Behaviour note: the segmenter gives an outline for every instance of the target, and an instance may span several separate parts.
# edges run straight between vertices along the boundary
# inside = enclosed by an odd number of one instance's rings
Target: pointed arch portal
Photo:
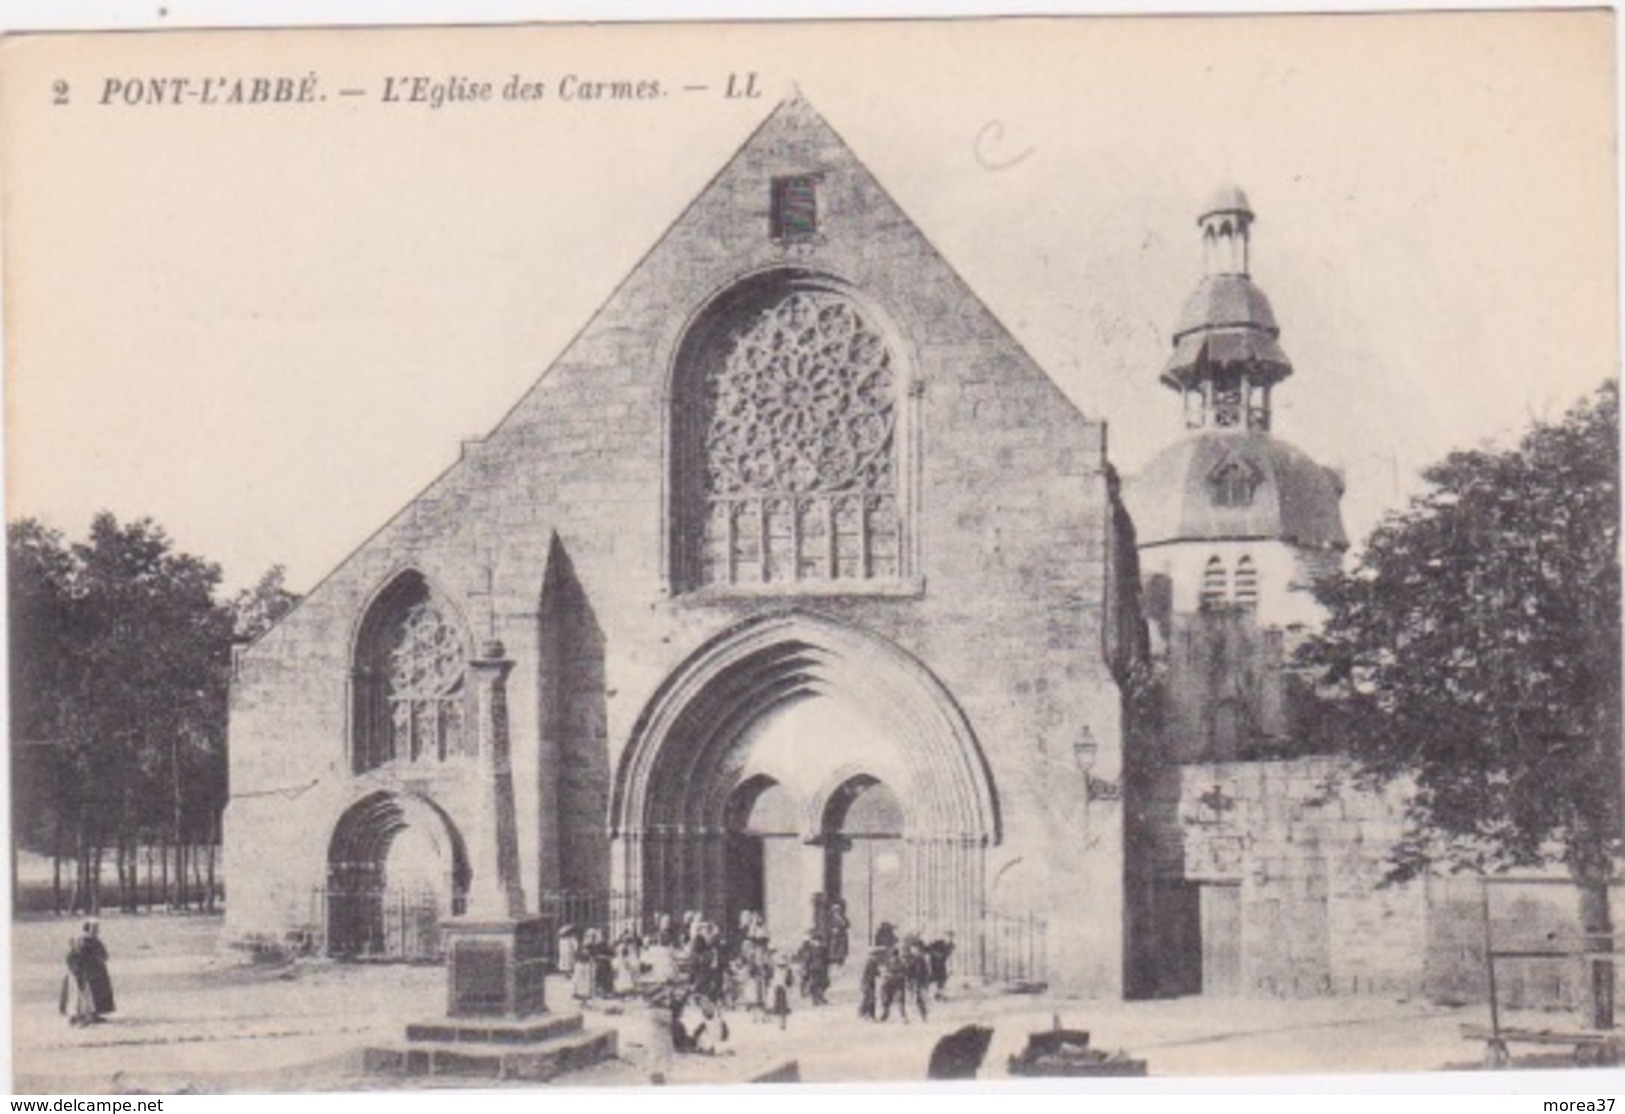
[[[427,958],[437,953],[440,920],[462,912],[472,873],[462,835],[441,808],[419,794],[376,791],[351,804],[340,817],[329,840],[325,917],[327,950],[331,955]]]
[[[982,909],[984,853],[1000,836],[996,793],[970,725],[943,686],[917,659],[884,638],[826,619],[794,612],[754,619],[726,631],[696,652],[663,685],[640,717],[616,775],[611,816],[618,888],[640,893],[645,914],[699,910],[721,923],[734,924],[741,910],[753,907],[768,914],[770,933],[782,941],[813,927],[828,902],[839,897],[847,905],[856,942],[884,918],[901,928],[972,936]]]

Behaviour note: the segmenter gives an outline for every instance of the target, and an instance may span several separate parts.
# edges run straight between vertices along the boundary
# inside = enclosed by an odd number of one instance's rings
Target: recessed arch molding
[[[734,791],[752,775],[739,745],[753,722],[787,703],[829,695],[858,710],[882,731],[894,748],[887,782],[904,805],[904,852],[914,928],[972,933],[981,912],[983,853],[1001,840],[998,798],[990,770],[970,723],[943,683],[921,661],[894,642],[855,625],[797,609],[759,616],[732,626],[703,644],[661,685],[638,718],[616,773],[609,817],[618,887],[639,894],[648,913],[699,910],[717,915],[725,906],[726,843]],[[806,842],[819,836],[813,816],[824,804],[808,801]]]

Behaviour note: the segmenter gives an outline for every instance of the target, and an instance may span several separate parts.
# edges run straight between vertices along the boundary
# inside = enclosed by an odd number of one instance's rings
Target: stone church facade
[[[409,928],[390,903],[409,890],[424,922],[459,912],[475,879],[498,868],[485,848],[472,670],[491,652],[503,655],[521,886],[529,909],[599,909],[626,921],[698,909],[720,923],[762,908],[775,935],[799,936],[837,898],[861,935],[880,923],[956,935],[964,971],[1037,967],[1058,991],[1114,996],[1124,991],[1123,682],[1139,651],[1133,545],[1098,419],[1081,414],[985,308],[822,119],[800,98],[773,112],[508,416],[312,591],[295,611],[239,656],[230,712],[229,935],[272,942],[312,931],[339,954],[383,950]]]
[[[1438,879],[1384,888],[1384,854],[1402,830],[1403,797],[1364,790],[1306,726],[1287,664],[1293,644],[1318,620],[1308,585],[1342,560],[1341,479],[1272,431],[1272,394],[1292,372],[1268,299],[1250,277],[1251,208],[1238,190],[1222,191],[1198,220],[1207,268],[1172,332],[1169,446],[1119,492],[1100,415],[1083,415],[1011,337],[813,108],[797,97],[776,108],[504,419],[237,658],[231,700],[227,936],[241,944],[315,944],[336,955],[433,955],[440,921],[473,910],[500,883],[510,907],[617,930],[693,909],[726,926],[756,909],[778,940],[796,939],[841,901],[860,940],[880,925],[955,936],[959,971],[1087,996],[1369,993],[1474,997],[1481,991],[1482,919],[1475,885]],[[1524,901],[1509,927],[1538,934],[1571,931],[1570,912]],[[500,731],[514,809],[494,809],[488,761]]]

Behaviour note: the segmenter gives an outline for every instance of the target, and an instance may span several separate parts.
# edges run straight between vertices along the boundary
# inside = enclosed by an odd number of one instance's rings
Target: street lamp
[[[1089,726],[1084,725],[1079,736],[1073,744],[1074,754],[1081,771],[1088,777],[1098,755],[1098,745]]]
[[[1085,779],[1085,802],[1120,800],[1121,794],[1119,782],[1096,777],[1091,773],[1099,754],[1099,746],[1089,726],[1085,725],[1073,744],[1074,756]]]

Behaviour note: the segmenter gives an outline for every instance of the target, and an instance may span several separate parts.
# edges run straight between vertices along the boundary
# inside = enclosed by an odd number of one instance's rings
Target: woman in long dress
[[[654,942],[646,947],[643,953],[643,960],[648,980],[652,985],[661,986],[671,983],[676,978],[676,966],[672,947],[660,937],[656,937]]]
[[[573,977],[576,958],[579,946],[579,935],[575,925],[566,925],[559,931],[557,968],[560,973]]]
[[[844,902],[837,900],[832,903],[830,910],[828,932],[829,961],[832,966],[844,967],[850,950],[850,921],[846,914]]]
[[[103,1015],[115,1012],[115,1002],[108,964],[109,954],[99,935],[99,923],[94,920],[85,922],[82,933],[71,942],[67,958],[68,969],[73,982],[74,1007],[71,1023],[75,1025],[87,1025],[105,1020]]]
[[[619,947],[615,962],[614,979],[614,991],[617,997],[629,997],[637,992],[641,965],[639,956],[633,941],[629,939],[623,939]]]

